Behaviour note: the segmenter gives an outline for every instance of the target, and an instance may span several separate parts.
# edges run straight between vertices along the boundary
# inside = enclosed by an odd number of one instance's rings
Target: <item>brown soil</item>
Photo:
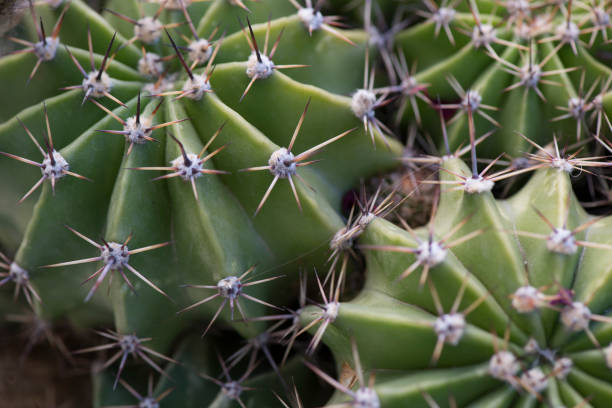
[[[26,352],[30,335],[22,331],[23,326],[11,325],[0,326],[0,406],[8,408],[80,408],[92,406],[91,393],[92,389],[90,377],[88,370],[79,369],[67,362],[65,357],[58,351],[56,347],[52,347],[44,336],[32,347],[30,353]]]

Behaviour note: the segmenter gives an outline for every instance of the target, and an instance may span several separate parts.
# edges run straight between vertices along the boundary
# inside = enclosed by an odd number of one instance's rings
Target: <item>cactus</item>
[[[373,387],[381,406],[428,406],[423,392],[443,407],[450,394],[458,406],[576,406],[605,406],[610,399],[609,372],[605,357],[610,347],[607,286],[609,277],[602,267],[609,255],[610,243],[605,234],[610,219],[588,216],[581,208],[572,192],[568,173],[548,166],[537,171],[523,189],[506,200],[496,200],[489,191],[469,193],[465,187],[442,190],[439,207],[428,226],[415,230],[401,228],[381,219],[374,220],[363,232],[358,245],[365,253],[368,270],[365,287],[356,298],[336,304],[322,339],[332,350],[337,360],[353,362],[358,359],[351,354],[351,341],[355,343],[363,371],[381,370],[374,383],[360,382],[361,387]],[[450,158],[441,165],[449,172],[440,177],[451,186],[463,181],[455,174],[468,176],[472,172],[458,159]],[[321,318],[327,309],[309,306],[300,315],[304,325]],[[344,385],[332,400],[337,403],[355,399],[356,388],[350,391]],[[327,298],[324,307],[334,302]]]
[[[95,330],[88,343],[70,352],[59,346],[67,358],[106,354],[92,365],[94,406],[185,407],[352,406],[366,408],[412,406],[607,406],[612,399],[609,299],[609,218],[588,215],[573,192],[570,177],[578,168],[595,177],[609,165],[603,157],[586,157],[579,152],[566,156],[547,121],[555,115],[551,107],[583,97],[584,113],[578,122],[556,129],[583,142],[595,130],[595,149],[606,148],[607,107],[608,69],[592,57],[606,48],[607,22],[588,19],[588,6],[581,4],[528,6],[507,2],[497,8],[486,2],[433,5],[412,14],[425,20],[412,25],[398,20],[386,33],[372,24],[373,13],[401,18],[410,10],[385,1],[363,4],[364,29],[344,29],[336,13],[347,12],[344,2],[332,2],[330,15],[308,2],[220,0],[214,2],[110,0],[101,15],[81,1],[31,3],[20,30],[28,40],[8,38],[23,47],[0,59],[0,83],[13,99],[0,107],[0,190],[0,299],[7,312],[30,307],[47,334],[55,322],[68,321],[76,331]],[[398,169],[403,178],[408,171],[401,160],[434,169],[439,179],[419,179],[420,187],[434,185],[429,224],[414,230],[404,218],[384,219],[417,192],[379,186],[358,196],[354,190],[368,179]],[[446,156],[408,157],[394,133],[413,121],[429,134],[443,131]],[[547,75],[556,75],[567,87],[558,89],[523,78],[505,94],[500,92],[520,70],[522,53]],[[479,171],[477,155],[517,154],[530,147],[529,165],[493,171],[495,160]],[[496,182],[533,171],[526,184],[508,198],[495,198],[491,192]],[[572,28],[574,19],[585,44],[564,35],[530,31],[547,15],[549,24]],[[485,27],[509,17],[496,38]],[[526,25],[532,40],[521,41],[512,30]],[[325,346],[331,351],[335,364],[325,364]],[[459,158],[470,151],[471,169]],[[8,286],[22,303],[10,303]]]
[[[467,105],[477,113],[476,124],[481,129],[496,129],[496,136],[482,144],[479,154],[492,159],[503,152],[515,158],[531,147],[517,133],[525,134],[538,143],[545,144],[552,142],[551,135],[555,133],[568,144],[587,139],[594,135],[605,139],[609,129],[606,120],[612,108],[609,101],[610,64],[597,58],[610,50],[607,41],[609,11],[605,3],[576,1],[548,3],[509,0],[493,4],[485,1],[471,0],[466,2],[448,1],[439,4],[429,1],[417,12],[423,19],[406,29],[389,30],[394,36],[382,37],[380,46],[389,56],[387,66],[394,82],[390,89],[401,92],[404,101],[397,114],[397,120],[413,120],[442,144],[442,137],[435,109],[444,109],[451,118],[448,137],[452,150],[463,143],[467,129]],[[391,56],[388,48],[400,50],[399,56]]]

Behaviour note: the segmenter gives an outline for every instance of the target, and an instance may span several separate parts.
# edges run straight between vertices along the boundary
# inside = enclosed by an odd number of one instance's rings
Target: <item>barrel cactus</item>
[[[375,219],[361,235],[357,247],[364,251],[368,268],[364,289],[354,299],[337,302],[322,339],[333,351],[336,358],[357,370],[351,342],[357,346],[361,370],[376,372],[375,382],[360,382],[352,390],[345,385],[335,385],[339,390],[333,402],[358,401],[360,390],[370,389],[376,394],[381,406],[428,406],[428,400],[445,407],[453,401],[458,406],[605,406],[610,400],[610,368],[607,364],[610,324],[607,267],[603,267],[611,248],[607,232],[609,220],[586,215],[573,194],[568,173],[549,166],[538,170],[520,191],[506,200],[496,200],[489,191],[469,192],[462,177],[471,178],[471,170],[458,158],[448,157],[442,164],[443,187],[438,208],[428,226],[418,229],[402,228],[382,219]],[[323,317],[329,308],[308,306],[301,315],[304,326]],[[336,301],[324,298],[324,307]]]
[[[142,1],[108,0],[100,14],[80,0],[25,3],[13,50],[0,59],[0,82],[11,101],[0,106],[0,264],[0,300],[8,316],[28,308],[49,334],[58,322],[68,322],[75,332],[90,333],[88,343],[71,350],[58,346],[69,362],[91,368],[93,405],[146,407],[397,406],[607,406],[612,399],[609,300],[609,219],[588,215],[572,191],[571,177],[578,169],[596,175],[608,166],[605,158],[561,153],[557,143],[589,139],[593,130],[600,150],[606,142],[608,69],[594,58],[606,49],[607,22],[587,17],[606,6],[577,3],[547,5],[470,3],[434,5],[330,2],[329,7],[283,0]],[[417,192],[381,184],[370,190],[367,180],[393,171],[403,180],[416,164],[435,170],[440,177],[417,180],[420,189],[434,185],[430,223],[414,230],[410,218],[386,217]],[[501,94],[522,58],[540,58],[541,76],[557,75],[566,87],[536,84]],[[410,136],[407,150],[395,136],[414,124],[432,135],[450,126],[438,140],[448,154],[415,158]],[[572,137],[559,142],[547,122],[572,100],[583,97],[587,108],[577,125],[556,129]],[[479,170],[477,157],[519,153],[532,147],[527,166],[493,171],[494,162]],[[508,198],[498,200],[491,192],[496,181],[529,172],[527,184]],[[575,43],[547,28],[564,23],[579,30]],[[395,21],[390,28],[377,23],[391,16]],[[470,169],[460,157],[471,151]]]
[[[515,157],[530,147],[516,132],[527,134],[539,143],[550,143],[552,133],[560,134],[566,144],[588,139],[593,135],[606,139],[610,130],[608,118],[611,108],[609,100],[610,74],[608,55],[609,11],[605,3],[573,1],[543,3],[511,0],[495,3],[473,0],[462,2],[426,2],[417,13],[421,18],[417,23],[398,32],[389,30],[392,36],[380,36],[381,49],[400,49],[399,56],[389,56],[388,70],[392,72],[394,83],[391,88],[402,93],[404,101],[395,118],[406,121],[413,120],[442,144],[442,138],[436,113],[431,105],[445,107],[450,117],[449,142],[453,148],[463,143],[467,129],[467,107],[477,112],[475,120],[480,129],[497,129],[497,137],[484,143],[481,150],[482,156],[493,158],[502,152]]]

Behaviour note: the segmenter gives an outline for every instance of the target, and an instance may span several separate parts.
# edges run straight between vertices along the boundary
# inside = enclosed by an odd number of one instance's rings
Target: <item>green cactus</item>
[[[609,297],[606,290],[610,278],[604,265],[609,257],[610,242],[605,232],[611,219],[590,217],[582,210],[572,192],[568,174],[558,169],[539,169],[519,193],[504,201],[495,200],[490,192],[468,193],[464,188],[442,190],[439,207],[429,226],[418,230],[403,230],[379,218],[364,230],[359,246],[365,251],[368,270],[366,286],[355,299],[339,303],[323,338],[338,360],[352,362],[351,338],[357,346],[364,370],[395,370],[376,377],[375,391],[382,406],[428,406],[421,393],[426,392],[440,404],[446,404],[449,393],[460,406],[517,406],[543,404],[547,406],[575,406],[584,397],[591,397],[583,406],[604,406],[610,401],[609,372],[605,357],[609,351]],[[451,157],[442,164],[450,172],[441,178],[456,185],[458,179],[454,174],[469,176],[470,172],[461,161]],[[304,325],[324,315],[320,308],[307,307],[302,314]],[[419,283],[427,269],[429,288]],[[514,366],[502,368],[504,354]],[[346,401],[347,397],[339,394],[332,401]],[[538,369],[545,375],[537,381]]]
[[[423,129],[443,144],[437,113],[428,104],[451,110],[453,115],[447,137],[453,149],[464,142],[467,129],[466,109],[468,102],[478,115],[474,118],[479,129],[496,129],[495,137],[483,143],[480,150],[482,156],[493,158],[502,152],[517,157],[530,147],[516,132],[527,135],[538,143],[545,144],[552,142],[551,134],[556,133],[568,144],[589,138],[591,134],[603,136],[609,129],[604,118],[611,113],[609,86],[610,71],[609,62],[597,58],[609,52],[607,40],[609,10],[605,2],[575,2],[543,3],[509,0],[502,2],[472,0],[436,3],[424,0],[424,9],[416,12],[424,18],[420,22],[398,33],[392,38],[384,37],[383,49],[393,44],[400,50],[403,58],[388,64],[395,81],[391,88],[402,92],[405,101],[398,111],[398,119],[408,120],[416,119]]]
[[[351,406],[360,408],[461,406],[472,407],[605,407],[612,401],[612,344],[610,308],[610,219],[588,215],[573,192],[570,177],[577,168],[596,178],[608,165],[604,158],[561,153],[553,130],[583,141],[594,131],[593,150],[605,148],[610,71],[593,57],[607,48],[607,5],[503,3],[425,4],[424,11],[387,2],[365,2],[350,13],[364,16],[364,29],[344,29],[337,16],[324,16],[312,2],[217,0],[211,2],[108,0],[101,15],[79,0],[60,5],[50,1],[31,5],[20,28],[19,48],[0,60],[0,84],[12,100],[0,106],[0,228],[0,302],[7,313],[29,307],[42,325],[67,320],[76,330],[95,329],[96,339],[67,355],[105,357],[92,365],[94,406],[271,407]],[[411,169],[399,165],[402,158],[435,170],[440,179],[417,180],[422,184],[439,184],[428,225],[414,230],[399,216],[401,227],[384,219],[414,193],[379,187],[361,195],[347,212],[346,200],[363,181],[399,169],[402,180]],[[408,137],[407,152],[393,135],[414,122],[433,137],[449,123],[448,138],[438,137],[446,156],[413,158],[413,137]],[[504,93],[516,71],[530,54],[566,86],[557,88],[543,82]],[[482,156],[517,155],[531,148],[527,166],[492,172],[495,161],[479,172],[475,147]],[[536,170],[520,191],[503,200],[492,196],[494,182]],[[582,121],[547,123],[567,104],[583,97]],[[555,37],[547,27],[571,27],[574,20],[586,44]],[[373,15],[396,20],[388,30],[372,25]],[[346,14],[351,4],[331,1],[331,14]],[[497,25],[500,41],[484,36],[487,23]],[[518,26],[533,35],[529,42],[514,34]],[[406,14],[426,19],[408,28]],[[500,126],[498,131],[478,140],[475,134]],[[8,286],[24,303],[10,303]],[[470,151],[470,170],[458,157]],[[602,9],[599,20],[589,20],[590,11]],[[324,344],[332,352],[334,363],[327,361]],[[537,26],[544,15],[550,17],[546,27]],[[444,111],[456,116],[445,121]]]

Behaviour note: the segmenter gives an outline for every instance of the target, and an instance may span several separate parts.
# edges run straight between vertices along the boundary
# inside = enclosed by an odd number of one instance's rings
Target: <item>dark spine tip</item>
[[[252,42],[258,61],[258,62],[262,63],[261,55],[260,54],[256,40],[250,21],[248,17],[246,17],[246,19],[250,34]]]
[[[41,36],[40,40],[42,41],[45,46],[47,44],[46,39],[46,35],[44,29],[43,20],[42,22],[42,17],[40,17],[40,25],[41,33],[40,31]]]
[[[186,63],[182,55],[179,51],[177,46],[173,39],[170,35],[167,29],[164,29],[170,41],[172,46],[174,49],[176,54],[187,73],[189,77],[189,78],[193,80],[193,75],[189,67]]]
[[[168,134],[178,145],[184,160],[184,164],[187,166],[189,166],[191,165],[191,161],[188,157],[185,150],[183,145],[173,134],[169,133]]]
[[[48,141],[44,139],[45,145],[47,148],[47,153],[49,157],[50,163],[54,167],[56,163],[54,158],[53,155],[53,150]]]
[[[100,80],[102,76],[102,74],[105,70],[107,61],[113,44],[116,37],[117,32],[114,32],[114,33],[108,46],[98,73],[96,78],[98,79],[96,80]]]
[[[139,126],[140,122],[141,102],[141,94],[140,90],[138,91],[137,102],[136,121],[136,122]]]

